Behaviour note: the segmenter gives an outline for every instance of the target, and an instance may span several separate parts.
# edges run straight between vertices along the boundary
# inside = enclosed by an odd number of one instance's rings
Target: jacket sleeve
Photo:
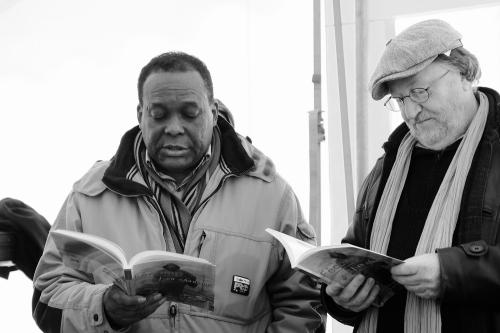
[[[38,325],[43,332],[114,332],[105,318],[102,299],[105,291],[110,285],[94,284],[92,276],[70,269],[63,265],[60,255],[49,232],[44,251],[36,269],[34,279],[34,293],[32,302],[33,316]],[[66,200],[51,230],[64,229],[82,232],[80,216],[78,208],[78,195],[72,192]]]
[[[441,298],[442,302],[451,304],[464,305],[475,307],[485,307],[491,310],[493,308],[500,309],[500,272],[500,244],[488,245],[484,240],[480,240],[452,247],[437,250],[439,258],[441,270]]]
[[[271,301],[272,311],[272,321],[265,332],[325,332],[326,314],[320,300],[320,292],[318,284],[302,272],[291,270],[290,262],[284,248],[276,241],[273,245],[278,262],[278,270],[267,283],[267,290]],[[315,244],[315,234],[313,229],[304,219],[297,198],[288,185],[281,204],[279,220],[282,232],[311,243]]]

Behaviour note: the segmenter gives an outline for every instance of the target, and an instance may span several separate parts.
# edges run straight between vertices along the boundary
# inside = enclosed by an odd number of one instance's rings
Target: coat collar
[[[488,190],[488,186],[490,172],[497,172],[491,169],[492,165],[498,165],[491,162],[494,152],[494,147],[499,147],[500,137],[500,96],[495,90],[488,88],[481,87],[477,89],[482,92],[487,96],[489,103],[489,112],[482,138],[476,150],[472,165],[463,192],[468,194],[463,196],[457,225],[454,235],[453,244],[464,243],[477,239],[486,238],[485,235],[496,235],[496,232],[487,232],[495,229],[492,219],[487,226],[483,216],[483,208],[492,211],[497,203],[497,195],[488,194]],[[374,208],[376,209],[382,192],[395,159],[398,147],[404,136],[408,131],[408,127],[403,123],[391,134],[388,140],[383,146],[386,153],[383,164],[380,185],[375,200]],[[371,221],[373,221],[373,214],[371,214]],[[477,225],[483,225],[479,229]],[[490,202],[493,197],[494,202]]]
[[[234,129],[226,119],[219,117],[217,123],[221,136],[221,156],[229,170],[228,173],[236,175],[247,175],[263,179],[268,182],[272,181],[276,174],[274,167],[270,159],[265,156],[242,137],[236,133]],[[151,190],[142,184],[133,181],[126,176],[135,168],[135,160],[133,152],[134,141],[140,129],[136,126],[125,133],[121,140],[119,147],[115,155],[111,160],[109,166],[104,173],[102,180],[105,185],[112,190],[122,194],[131,196],[142,195],[152,195]]]

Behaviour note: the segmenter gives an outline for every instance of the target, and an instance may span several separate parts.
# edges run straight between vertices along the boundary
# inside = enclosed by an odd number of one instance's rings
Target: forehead
[[[388,86],[390,94],[394,96],[398,96],[407,94],[411,89],[416,88],[425,88],[435,79],[437,74],[442,72],[446,68],[445,65],[438,62],[434,62],[416,74],[412,76],[388,82]]]
[[[196,71],[189,71],[185,72],[154,72],[150,74],[144,82],[143,91],[143,99],[148,102],[161,101],[167,99],[200,101],[208,98],[207,90],[200,74]]]

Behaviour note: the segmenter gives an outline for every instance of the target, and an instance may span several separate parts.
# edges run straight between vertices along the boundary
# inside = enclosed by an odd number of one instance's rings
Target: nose
[[[166,123],[164,129],[164,133],[171,136],[175,136],[180,135],[184,133],[184,129],[182,120],[177,116],[172,116]]]
[[[406,119],[412,119],[416,118],[418,114],[423,110],[422,105],[413,101],[409,98],[407,98],[404,103],[404,108],[403,112]]]

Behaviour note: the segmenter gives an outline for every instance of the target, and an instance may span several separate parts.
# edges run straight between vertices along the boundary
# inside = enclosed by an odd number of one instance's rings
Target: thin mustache
[[[160,148],[172,148],[183,149],[187,149],[187,147],[183,145],[169,144],[165,144],[160,146],[162,147]]]

